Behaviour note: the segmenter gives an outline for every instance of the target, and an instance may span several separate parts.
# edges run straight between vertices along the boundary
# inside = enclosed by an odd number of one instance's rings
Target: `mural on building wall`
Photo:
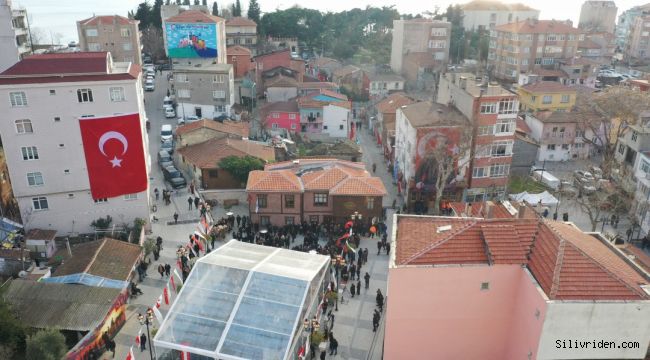
[[[217,47],[217,33],[216,24],[199,24],[193,23],[189,24],[177,23],[170,23],[165,25],[165,32],[167,40],[168,53],[170,58],[216,58],[218,54]]]
[[[415,160],[415,189],[427,191],[435,191],[434,183],[438,176],[438,166],[441,156],[448,156],[457,155],[460,151],[459,143],[460,135],[460,131],[458,128],[448,127],[447,128],[419,129]],[[458,173],[458,165],[456,160],[453,166],[457,169],[450,173],[447,183],[451,184]]]

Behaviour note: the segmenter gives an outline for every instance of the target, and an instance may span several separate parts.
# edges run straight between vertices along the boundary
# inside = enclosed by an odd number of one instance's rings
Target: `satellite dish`
[[[18,278],[23,278],[23,279],[27,277],[28,275],[29,274],[25,271],[23,270],[21,271],[20,271],[18,275],[20,277]]]

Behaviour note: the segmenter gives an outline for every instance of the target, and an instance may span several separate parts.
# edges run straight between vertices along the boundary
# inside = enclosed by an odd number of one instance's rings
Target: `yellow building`
[[[520,87],[518,91],[521,110],[534,112],[541,111],[570,111],[576,103],[576,91],[573,87],[566,86],[558,82],[548,81],[542,81],[525,85]]]

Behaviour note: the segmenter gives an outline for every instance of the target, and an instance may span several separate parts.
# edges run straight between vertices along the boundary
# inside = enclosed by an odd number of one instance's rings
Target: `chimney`
[[[467,203],[466,206],[466,211],[465,209],[466,216],[471,217],[472,215],[472,203]]]
[[[522,203],[522,204],[519,205],[518,210],[517,218],[522,219],[525,217],[526,209],[526,205]]]
[[[491,201],[487,201],[485,205],[485,219],[492,219],[494,210],[493,211],[494,205]]]

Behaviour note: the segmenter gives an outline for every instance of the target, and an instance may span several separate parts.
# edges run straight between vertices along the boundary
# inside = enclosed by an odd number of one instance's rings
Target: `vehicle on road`
[[[161,142],[170,141],[173,139],[173,133],[172,126],[168,124],[164,124],[161,128]]]
[[[560,180],[549,172],[545,170],[534,170],[532,174],[533,178],[538,181],[544,184],[554,190],[558,190],[561,184]]]
[[[574,178],[578,183],[582,184],[586,184],[593,185],[596,179],[595,178],[590,172],[580,170],[576,170],[575,172],[574,170]]]
[[[171,141],[166,141],[161,143],[161,145],[160,149],[163,150],[167,151],[169,154],[173,154],[174,150],[174,144],[173,140],[169,140]]]
[[[168,118],[175,118],[176,116],[176,114],[173,108],[172,107],[168,107],[164,109],[165,115],[165,117]]]
[[[187,184],[181,172],[173,166],[168,166],[163,169],[163,175],[166,181],[170,183],[174,189],[180,188],[184,188]]]
[[[145,81],[144,90],[147,91],[154,91],[155,87],[153,80],[148,79],[148,80]]]
[[[164,150],[160,150],[158,154],[158,162],[161,167],[163,169],[171,165],[173,165],[173,161],[171,157],[170,153]]]
[[[197,116],[191,115],[189,116],[187,116],[178,118],[177,123],[178,121],[178,125],[189,124],[200,120]]]
[[[174,100],[173,98],[169,96],[165,96],[163,100],[163,103],[162,108],[164,109],[169,107],[173,108],[174,106]]]

